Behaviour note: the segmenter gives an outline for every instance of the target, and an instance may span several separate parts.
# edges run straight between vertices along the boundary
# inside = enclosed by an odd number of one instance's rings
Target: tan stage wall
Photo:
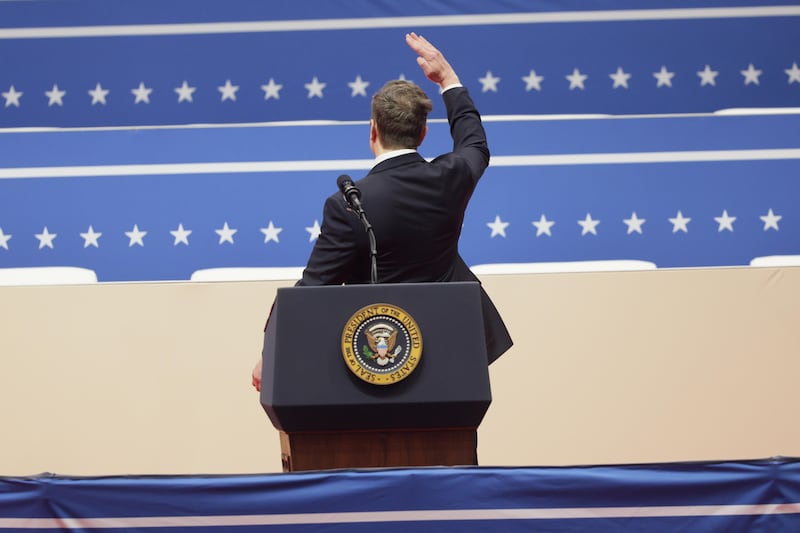
[[[481,465],[534,466],[762,458],[775,455],[800,456],[800,268],[747,268],[483,276],[483,283],[504,315],[517,345],[490,367],[494,400],[479,431],[479,457]],[[30,475],[45,472],[67,475],[267,473],[281,470],[278,438],[250,385],[250,371],[260,353],[265,316],[277,288],[292,282],[186,282],[13,287],[0,287],[0,475]]]

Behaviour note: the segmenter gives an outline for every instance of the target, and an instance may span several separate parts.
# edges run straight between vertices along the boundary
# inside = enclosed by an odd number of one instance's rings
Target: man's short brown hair
[[[386,149],[415,148],[419,145],[422,134],[425,127],[428,113],[432,110],[432,103],[424,91],[414,83],[403,80],[394,80],[386,83],[372,98],[372,118],[375,122],[381,143]]]

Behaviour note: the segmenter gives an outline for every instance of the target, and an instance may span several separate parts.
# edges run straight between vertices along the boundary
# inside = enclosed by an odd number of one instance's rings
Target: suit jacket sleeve
[[[447,91],[442,95],[446,107],[448,120],[453,141],[453,154],[465,162],[473,185],[475,185],[489,164],[490,153],[480,115],[475,106],[466,88],[458,87]]]

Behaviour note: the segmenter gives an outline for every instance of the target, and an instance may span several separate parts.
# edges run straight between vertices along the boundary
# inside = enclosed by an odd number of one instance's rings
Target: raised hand
[[[422,69],[426,77],[443,88],[449,85],[460,83],[459,79],[457,75],[442,53],[425,38],[412,32],[405,36],[407,44],[418,54],[417,62]]]

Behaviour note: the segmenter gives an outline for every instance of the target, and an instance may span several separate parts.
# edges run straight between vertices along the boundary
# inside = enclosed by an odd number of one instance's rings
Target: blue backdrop
[[[435,100],[432,129],[420,152],[431,158],[450,147],[436,88],[424,79],[402,37],[405,31],[420,30],[446,51],[485,117],[493,159],[468,211],[460,246],[469,264],[640,258],[662,267],[744,265],[756,256],[800,253],[799,201],[800,114],[733,116],[713,113],[724,108],[796,108],[800,100],[800,6],[780,1],[767,6],[744,1],[652,2],[643,10],[637,2],[536,2],[513,1],[496,4],[428,1],[400,7],[393,1],[302,1],[280,6],[258,2],[131,2],[76,0],[63,2],[0,2],[0,267],[68,265],[92,268],[102,280],[187,279],[196,269],[226,266],[302,266],[318,231],[323,198],[334,191],[338,174],[364,175],[370,166],[366,122],[371,94],[386,80],[402,76],[419,82]]]

